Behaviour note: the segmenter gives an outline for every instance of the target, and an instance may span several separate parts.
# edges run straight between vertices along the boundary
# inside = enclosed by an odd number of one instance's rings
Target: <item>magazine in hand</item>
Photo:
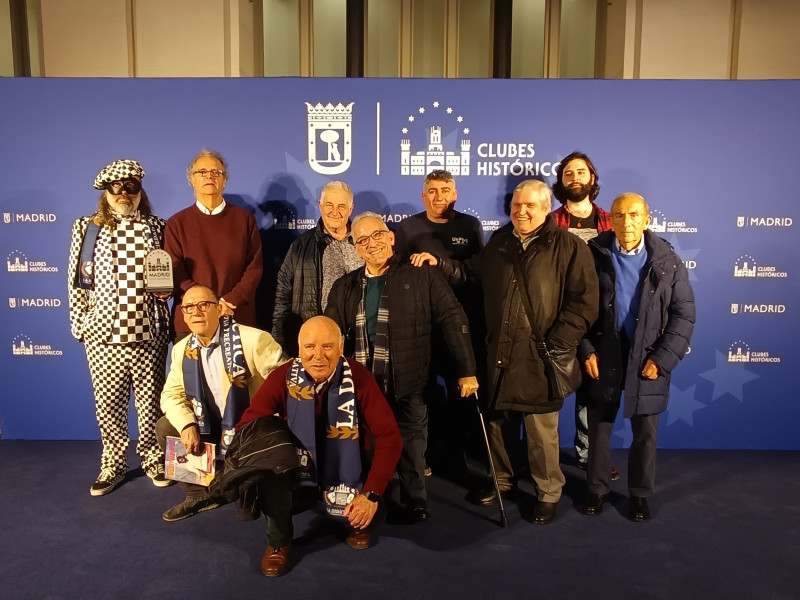
[[[166,440],[165,465],[165,471],[166,477],[173,480],[206,486],[210,485],[215,475],[215,444],[205,443],[203,451],[200,455],[193,455],[188,453],[178,437],[167,436]]]

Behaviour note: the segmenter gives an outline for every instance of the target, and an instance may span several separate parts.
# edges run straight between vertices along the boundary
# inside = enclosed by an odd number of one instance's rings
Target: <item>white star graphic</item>
[[[408,117],[409,122],[414,122],[415,119],[413,115],[412,115]]]
[[[712,401],[717,399],[728,393],[741,402],[744,402],[744,392],[743,387],[745,383],[759,378],[759,376],[736,363],[728,363],[726,354],[715,350],[716,364],[715,368],[699,374],[699,376],[707,380],[711,381],[714,385],[712,396]]]
[[[402,129],[402,133],[404,134],[408,133],[408,128],[404,127]]]
[[[461,123],[463,121],[463,117],[462,116],[458,116],[457,118],[457,122]]]
[[[447,113],[450,114],[453,112],[453,109],[449,107],[446,110]]]
[[[434,101],[433,104],[432,104],[434,108],[438,108],[439,107],[439,103],[438,101]]]
[[[692,385],[684,391],[674,385],[670,385],[670,395],[667,413],[668,420],[666,425],[670,425],[680,420],[684,421],[688,426],[693,427],[693,416],[696,411],[706,407],[706,405],[700,402],[695,399],[695,391],[696,385]]]
[[[463,131],[464,134],[469,134],[470,131],[469,128],[464,128]]]
[[[418,109],[420,114],[424,114],[425,112],[425,108],[423,107],[421,107]]]

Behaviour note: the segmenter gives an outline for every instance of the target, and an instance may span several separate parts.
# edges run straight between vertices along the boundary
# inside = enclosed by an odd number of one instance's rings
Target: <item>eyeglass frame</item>
[[[366,248],[369,244],[369,240],[371,239],[377,242],[381,240],[387,234],[392,233],[387,229],[377,229],[370,234],[362,237],[354,241],[354,245],[362,248]]]
[[[195,170],[191,172],[193,176],[197,175],[203,178],[210,177],[214,179],[226,176],[226,171],[219,169],[202,169],[200,170]]]
[[[190,315],[194,314],[196,310],[200,313],[204,314],[210,310],[212,306],[218,306],[218,301],[201,301],[191,304],[181,304],[181,310],[183,314]]]

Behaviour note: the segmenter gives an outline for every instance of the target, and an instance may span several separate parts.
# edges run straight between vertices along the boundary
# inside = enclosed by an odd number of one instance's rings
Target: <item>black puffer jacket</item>
[[[306,232],[292,242],[277,276],[276,293],[273,315],[272,336],[282,347],[288,356],[297,356],[297,337],[301,324],[312,317],[322,313],[320,293],[322,285],[321,258],[329,239],[320,218],[315,228]]]
[[[394,256],[387,271],[386,289],[389,301],[389,333],[390,357],[393,379],[393,395],[398,398],[417,393],[421,393],[427,381],[431,357],[431,331],[434,323],[442,331],[445,341],[454,360],[457,378],[475,376],[475,364],[467,318],[447,281],[436,269],[428,266],[415,267],[405,259]],[[325,314],[337,322],[345,335],[345,355],[352,357],[355,352],[355,321],[361,296],[364,269],[358,269],[336,280],[331,290]]]
[[[581,338],[598,315],[598,284],[592,256],[584,242],[566,230],[556,227],[552,216],[548,215],[544,225],[525,249],[511,230],[494,235],[482,252],[465,264],[442,260],[442,270],[450,279],[463,280],[469,274],[479,279],[482,285],[486,318],[487,367],[490,390],[497,409],[539,413],[555,412],[561,408],[564,399],[550,397],[544,366],[531,338],[531,330],[517,283],[512,258],[514,253],[519,253],[538,327],[548,347],[576,351]]]

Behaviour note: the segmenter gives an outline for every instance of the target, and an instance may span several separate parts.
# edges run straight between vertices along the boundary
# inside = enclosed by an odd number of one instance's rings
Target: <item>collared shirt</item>
[[[625,250],[620,244],[618,239],[615,235],[614,241],[616,248],[621,254],[630,255],[636,255],[640,253],[644,249],[645,245],[644,238],[645,238],[644,234],[643,234],[638,245],[629,251]]]
[[[204,377],[209,388],[214,398],[215,403],[219,409],[220,415],[224,415],[226,400],[223,396],[222,386],[223,368],[222,350],[220,343],[220,328],[219,326],[208,346],[201,345],[199,349]]]
[[[210,210],[197,200],[196,205],[199,210],[203,213],[207,215],[215,215],[221,213],[224,208],[225,208],[226,204],[224,198],[219,205],[212,210]]]
[[[541,226],[536,229],[533,233],[524,238],[517,232],[516,228],[513,229],[513,235],[518,238],[521,242],[524,251],[528,246],[539,234],[541,230]]]

